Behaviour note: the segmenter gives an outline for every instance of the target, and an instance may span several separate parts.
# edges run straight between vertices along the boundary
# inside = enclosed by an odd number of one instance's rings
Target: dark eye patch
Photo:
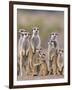
[[[39,28],[36,29],[39,30]]]
[[[44,53],[43,56],[46,56]]]
[[[27,33],[24,34],[27,35]]]
[[[54,35],[54,33],[50,34],[53,35]]]
[[[60,48],[59,51],[61,51]]]

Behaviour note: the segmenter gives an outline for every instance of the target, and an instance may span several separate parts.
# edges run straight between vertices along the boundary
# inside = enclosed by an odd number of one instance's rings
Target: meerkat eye
[[[51,34],[54,35],[54,33]]]
[[[27,35],[27,33],[24,34]]]
[[[45,54],[42,55],[45,56]]]
[[[59,53],[61,51],[59,48]]]

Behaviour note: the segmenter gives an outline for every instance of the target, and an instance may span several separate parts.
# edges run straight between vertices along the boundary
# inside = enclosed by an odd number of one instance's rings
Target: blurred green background
[[[21,29],[25,29],[31,33],[32,35],[32,28],[36,26],[39,27],[40,34],[41,40],[42,44],[41,42],[42,47],[48,48],[47,47],[47,43],[49,35],[51,32],[56,32],[60,33],[60,39],[61,43],[60,44],[62,45],[60,45],[63,49],[64,44],[63,46],[64,42],[64,12],[62,11],[50,11],[46,10],[48,11],[43,10],[45,11],[41,10],[30,10],[26,9],[28,10],[24,9],[26,10],[22,9],[17,9],[17,30]]]

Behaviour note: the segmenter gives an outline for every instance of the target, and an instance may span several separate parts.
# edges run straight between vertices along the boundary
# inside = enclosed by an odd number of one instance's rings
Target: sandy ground
[[[22,79],[19,75],[17,79],[18,80],[20,81],[25,80],[38,80],[42,79],[40,80],[45,79],[57,79],[64,78],[64,76],[60,75],[48,75],[46,76],[33,76],[35,77],[29,76],[23,76]]]

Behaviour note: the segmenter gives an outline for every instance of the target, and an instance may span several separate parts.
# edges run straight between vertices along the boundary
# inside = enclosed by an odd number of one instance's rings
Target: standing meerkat
[[[64,50],[60,49],[59,50],[57,60],[57,73],[63,75],[64,63]]]
[[[20,59],[20,51],[22,47],[22,42],[24,34],[26,31],[24,29],[20,29],[19,31],[19,35],[18,46],[18,56]]]
[[[57,69],[52,67],[56,67],[56,63],[54,63],[55,61],[55,57],[57,53],[56,44],[56,42],[54,41],[49,41],[48,44],[48,64],[47,62],[48,66],[48,70],[50,75],[51,74],[53,69],[53,73],[54,74],[56,73],[54,71],[57,71],[55,70],[54,69]]]
[[[22,44],[23,54],[24,55],[26,55],[27,56],[29,51],[30,43],[30,36],[29,32],[25,32],[23,36]]]
[[[22,77],[23,73],[23,61],[24,61],[24,66],[27,66],[25,65],[26,63],[25,64],[26,60],[23,60],[24,58],[24,57],[28,56],[29,48],[29,34],[26,30],[23,34],[22,40],[20,44],[21,44],[20,51],[19,49],[20,62],[20,74]],[[26,58],[25,57],[25,59],[26,59]]]
[[[36,51],[36,49],[40,49],[41,41],[39,34],[39,28],[35,27],[34,26],[32,35],[31,40],[31,44],[33,51],[34,54]]]
[[[53,55],[53,54],[57,54],[55,53],[57,52],[59,48],[59,44],[58,37],[59,34],[55,32],[52,32],[49,37],[48,46],[48,69],[51,74],[51,63],[53,62],[51,62]],[[52,56],[51,54],[52,52]],[[53,43],[52,44],[52,42],[53,42]],[[56,52],[54,52],[54,51],[55,51]],[[55,58],[55,57],[54,56],[54,58]]]
[[[23,36],[26,31],[23,29],[19,29],[18,34],[19,32],[19,37],[17,50],[17,55],[18,59],[17,63],[18,67],[18,73],[20,74],[21,71],[20,66],[21,65],[20,62],[22,58],[22,44]]]

